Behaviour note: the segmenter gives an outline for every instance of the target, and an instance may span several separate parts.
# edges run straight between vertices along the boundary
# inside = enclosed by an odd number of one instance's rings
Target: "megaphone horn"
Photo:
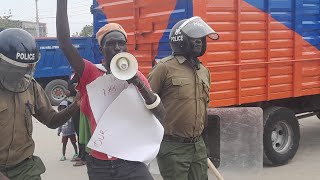
[[[112,58],[110,65],[110,69],[113,75],[117,78],[121,80],[128,80],[132,78],[137,73],[138,69],[138,63],[136,59],[132,54],[126,52],[123,52],[119,53]]]

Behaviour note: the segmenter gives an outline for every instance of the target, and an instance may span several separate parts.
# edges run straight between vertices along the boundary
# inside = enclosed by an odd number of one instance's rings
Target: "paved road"
[[[320,121],[316,117],[312,117],[300,121],[301,135],[300,147],[294,159],[287,165],[279,167],[267,167],[263,168],[260,179],[267,180],[299,180],[303,179],[312,180],[320,179]],[[57,137],[57,130],[52,130],[35,120],[34,123],[34,132],[33,136],[36,143],[36,150],[35,154],[40,156],[43,160],[47,168],[46,173],[42,176],[44,180],[86,180],[88,179],[85,166],[79,167],[73,167],[70,161],[73,154],[72,145],[67,145],[67,153],[66,155],[68,160],[63,162],[59,161],[61,154],[62,145],[61,142],[61,137]],[[213,180],[215,179],[211,174],[208,180]],[[159,176],[155,174],[156,180],[160,180]],[[156,172],[154,166],[150,172]],[[236,179],[241,179],[240,177]]]

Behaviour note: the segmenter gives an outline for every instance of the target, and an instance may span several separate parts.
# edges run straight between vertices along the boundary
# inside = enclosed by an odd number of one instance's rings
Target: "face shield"
[[[196,39],[205,37],[206,36],[213,40],[217,40],[219,37],[219,35],[206,23],[200,18],[200,17],[196,16],[186,20],[176,31],[175,34],[177,35],[181,32],[182,32],[189,37],[192,38]]]
[[[28,64],[26,63],[21,63],[10,59],[0,54],[0,85],[7,90],[13,92],[20,93],[18,92],[23,92],[27,90],[32,80],[35,69],[35,63]]]

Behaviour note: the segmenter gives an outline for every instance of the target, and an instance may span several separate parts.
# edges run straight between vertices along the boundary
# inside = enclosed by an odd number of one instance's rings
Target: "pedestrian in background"
[[[69,139],[72,144],[75,152],[72,159],[74,159],[78,158],[78,153],[76,135],[73,122],[71,118],[67,121],[67,122],[58,128],[58,135],[59,137],[62,132],[62,145],[63,143],[62,150],[62,156],[60,159],[60,161],[65,161],[66,159],[66,155],[65,157],[66,151],[66,147]],[[60,111],[68,107],[68,101],[64,100],[59,104],[58,109],[58,111]]]
[[[86,165],[86,157],[88,154],[85,149],[86,149],[86,146],[83,142],[82,144],[80,138],[82,133],[80,131],[80,113],[81,115],[80,108],[77,112],[76,111],[72,117],[72,120],[77,137],[78,143],[78,157],[72,159],[71,161],[74,162],[73,166],[81,166]],[[68,81],[67,99],[68,102],[73,102],[73,100],[77,93],[76,87],[79,81],[79,77],[74,71],[71,75],[69,80]]]

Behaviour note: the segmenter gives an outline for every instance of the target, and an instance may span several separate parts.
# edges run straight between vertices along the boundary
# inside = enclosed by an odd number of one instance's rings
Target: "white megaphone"
[[[110,69],[113,75],[117,78],[121,80],[128,80],[135,76],[138,70],[138,63],[136,59],[132,54],[126,52],[122,52],[120,53],[119,53],[112,58],[110,65]]]

